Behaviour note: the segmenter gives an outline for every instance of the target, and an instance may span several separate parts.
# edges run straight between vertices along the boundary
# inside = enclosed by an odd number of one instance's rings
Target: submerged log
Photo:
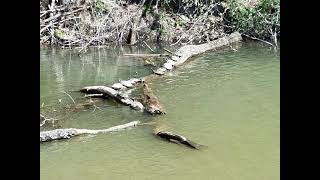
[[[104,97],[103,95],[97,94],[88,94],[93,96],[88,96],[88,95],[84,97],[90,97],[90,99],[88,99],[83,102],[75,104],[67,105],[65,107],[66,110],[73,112],[77,112],[83,110],[88,109],[92,107],[96,107],[96,103],[99,102],[99,99],[91,99],[94,97]]]
[[[49,131],[44,131],[40,132],[40,142],[44,142],[49,141],[63,139],[68,139],[72,137],[84,134],[94,134],[101,133],[112,132],[122,130],[131,127],[135,126],[141,122],[139,121],[132,121],[132,122],[125,124],[116,126],[106,129],[99,130],[81,129],[72,128],[64,129],[57,129]]]
[[[183,136],[167,131],[159,131],[161,132],[157,132],[156,135],[163,139],[164,139],[171,142],[178,143],[182,144],[190,148],[196,149],[199,150],[204,147],[206,147],[206,146],[198,144]]]

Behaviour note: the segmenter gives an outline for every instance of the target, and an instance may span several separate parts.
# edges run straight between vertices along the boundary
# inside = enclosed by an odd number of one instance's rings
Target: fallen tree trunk
[[[142,57],[166,57],[170,55],[168,54],[123,54],[123,56],[127,56]]]
[[[131,98],[129,96],[127,93],[120,91],[114,89],[106,86],[87,86],[89,87],[85,87],[80,90],[82,92],[90,94],[104,94],[104,96],[110,97],[121,103],[131,107],[132,108],[139,111],[143,111],[144,110],[144,106],[138,101]]]
[[[171,71],[173,68],[178,66],[182,64],[186,61],[193,56],[203,53],[210,50],[215,50],[224,46],[227,46],[240,41],[242,40],[241,34],[237,32],[235,32],[227,36],[226,36],[210,42],[198,45],[187,45],[180,48],[168,59],[166,61],[162,66],[156,70],[154,70],[154,73],[158,75],[162,75],[167,71]]]
[[[94,134],[101,133],[112,132],[122,130],[131,127],[135,126],[141,122],[139,121],[132,121],[132,122],[125,124],[116,126],[106,129],[99,130],[81,129],[72,128],[64,129],[57,129],[49,131],[44,131],[40,132],[40,142],[44,142],[49,141],[63,139],[68,139],[72,137],[84,134]]]
[[[161,131],[154,134],[158,136],[161,138],[171,142],[178,143],[182,144],[190,148],[196,149],[198,150],[206,146],[198,144],[185,137],[171,132],[165,131]]]
[[[173,70],[173,68],[178,66],[182,64],[187,61],[191,57],[205,52],[211,50],[215,50],[222,47],[226,46],[230,46],[231,44],[236,43],[242,40],[240,33],[234,32],[228,36],[206,43],[198,45],[187,45],[180,48],[174,53],[171,52],[173,55],[169,58],[166,61],[160,68],[152,71],[155,73],[138,79],[136,78],[130,79],[126,81],[120,81],[120,83],[114,83],[111,87],[101,86],[90,86],[82,88],[80,91],[85,93],[92,94],[97,94],[101,93],[113,98],[122,103],[131,107],[142,112],[145,108],[140,102],[136,101],[131,98],[127,96],[119,96],[120,90],[124,90],[128,88],[135,87],[133,86],[140,84],[137,82],[143,82],[148,80],[148,81],[159,76],[165,74],[165,72]],[[147,112],[154,114],[161,114],[158,107],[153,109],[148,108]]]

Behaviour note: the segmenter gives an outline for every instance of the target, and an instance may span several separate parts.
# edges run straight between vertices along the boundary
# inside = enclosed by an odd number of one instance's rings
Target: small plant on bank
[[[275,46],[277,44],[277,40],[280,36],[280,0],[252,0],[247,3],[243,3],[242,1],[236,0],[230,0],[229,4],[230,8],[230,20],[233,30],[239,31],[241,33],[249,37],[258,38],[265,40],[272,40]]]

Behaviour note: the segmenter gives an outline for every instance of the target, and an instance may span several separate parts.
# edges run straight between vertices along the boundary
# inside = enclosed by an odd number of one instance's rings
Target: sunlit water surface
[[[115,133],[80,136],[65,140],[42,143],[40,146],[41,180],[103,180],[110,179],[114,180],[133,179],[141,180],[145,179],[156,180],[196,179],[237,180],[270,180],[280,179],[280,66],[279,53],[258,44],[245,43],[236,51],[229,49],[217,52],[209,52],[195,58],[167,76],[154,81],[150,86],[167,111],[166,115],[153,117],[108,100],[97,102],[95,107],[74,112],[67,111],[64,106],[74,104],[68,94],[77,102],[83,101],[84,94],[77,92],[81,87],[89,85],[109,85],[121,79],[144,76],[151,73],[150,66],[144,66],[142,59],[120,56],[121,50],[94,49],[81,57],[77,56],[76,51],[51,49],[41,49],[41,100],[40,105],[42,113],[48,117],[58,119],[54,126],[42,126],[41,130],[72,127],[77,128],[102,129],[136,120],[144,122],[155,122],[156,126],[178,133],[187,137],[198,143],[208,146],[208,148],[198,151],[157,139],[152,133],[153,125],[143,125]],[[146,49],[137,49],[132,52],[125,49],[125,53],[151,53]]]

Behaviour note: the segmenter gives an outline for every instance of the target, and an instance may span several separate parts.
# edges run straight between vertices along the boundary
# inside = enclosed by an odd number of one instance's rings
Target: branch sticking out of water
[[[275,47],[275,45],[267,41],[254,37],[248,36],[250,35],[242,34],[243,35],[251,39],[260,41],[261,42],[265,43],[273,47]]]
[[[57,129],[49,131],[44,131],[40,132],[40,143],[43,142],[55,140],[64,139],[68,139],[72,137],[84,134],[95,134],[100,133],[113,132],[129,128],[129,127],[133,127],[139,124],[141,122],[139,121],[132,121],[132,122],[125,124],[112,127],[111,127],[107,129],[96,130],[84,129],[69,128],[67,129]]]
[[[71,95],[70,95],[64,91],[62,91],[60,92],[67,94],[65,95],[69,95],[67,96],[72,100],[74,104],[76,104],[74,100]]]

